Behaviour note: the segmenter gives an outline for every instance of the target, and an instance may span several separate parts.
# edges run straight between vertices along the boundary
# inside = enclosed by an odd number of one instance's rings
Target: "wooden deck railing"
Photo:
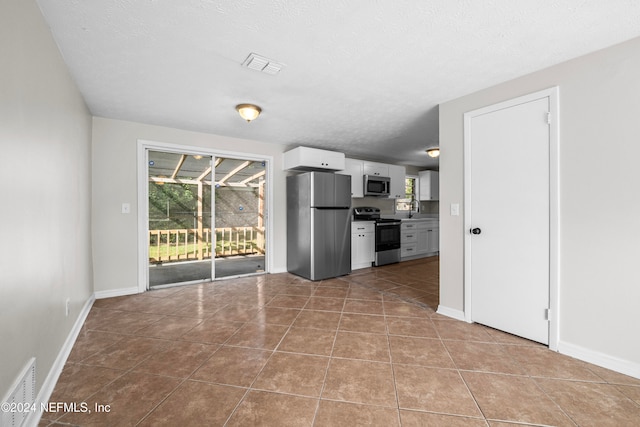
[[[198,238],[198,228],[189,229],[155,230],[149,230],[149,259],[151,263],[158,263],[183,260],[200,260],[210,258],[212,245],[210,228],[203,229],[201,238]],[[264,228],[258,227],[227,227],[215,229],[215,237],[213,243],[215,247],[215,256],[219,257],[233,255],[264,254],[265,243],[264,236]]]

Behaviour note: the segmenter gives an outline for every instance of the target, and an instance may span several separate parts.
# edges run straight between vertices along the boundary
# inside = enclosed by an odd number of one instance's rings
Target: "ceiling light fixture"
[[[439,147],[433,147],[426,150],[427,153],[430,157],[435,158],[439,157],[440,153]]]
[[[250,122],[255,119],[259,116],[261,112],[261,108],[255,105],[251,104],[240,104],[235,107],[241,117],[248,122]]]

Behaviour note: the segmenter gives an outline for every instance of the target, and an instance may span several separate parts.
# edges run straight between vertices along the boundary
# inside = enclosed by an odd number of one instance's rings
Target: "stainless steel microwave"
[[[364,175],[364,196],[373,196],[388,197],[390,194],[390,178],[374,175]]]

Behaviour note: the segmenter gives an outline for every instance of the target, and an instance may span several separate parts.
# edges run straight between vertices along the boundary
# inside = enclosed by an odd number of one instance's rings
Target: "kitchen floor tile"
[[[191,379],[221,384],[231,385],[243,387],[249,387],[262,369],[273,352],[263,350],[223,346],[212,355],[191,377]]]
[[[415,317],[428,318],[434,311],[429,309],[424,308],[412,303],[406,302],[392,301],[388,301],[386,298],[383,304],[385,313],[387,316],[406,317]]]
[[[129,372],[104,387],[89,398],[86,402],[91,412],[70,412],[61,417],[58,422],[81,426],[90,425],[118,426],[135,425],[167,397],[180,384],[181,380],[169,377]],[[94,411],[96,405],[109,405],[109,411]]]
[[[337,425],[510,427],[543,425],[566,426],[636,425],[640,420],[640,380],[550,351],[543,345],[477,324],[469,324],[435,313],[438,302],[438,256],[357,271],[348,276],[315,282],[287,273],[261,275],[152,291],[144,294],[95,300],[51,396],[51,401],[110,405],[110,413],[44,413],[40,425],[179,425],[200,424],[238,426],[271,425],[330,426]]]
[[[501,345],[497,344],[460,341],[443,341],[455,364],[458,369],[521,375],[525,375],[525,368],[514,360]]]
[[[571,379],[587,381],[602,382],[602,379],[588,368],[588,364],[542,347],[520,346],[505,346],[504,349],[508,354],[522,366],[527,375],[537,377],[544,377],[564,379]]]
[[[473,418],[440,414],[405,410],[401,410],[400,415],[402,423],[402,427],[422,427],[426,426],[433,427],[488,427],[487,422],[481,418]]]
[[[196,326],[201,323],[201,319],[188,317],[172,316],[166,316],[154,323],[140,330],[136,331],[135,335],[136,335],[154,338],[171,339],[178,338],[192,329]]]
[[[315,420],[314,427],[356,426],[383,427],[400,427],[398,410],[390,408],[333,401],[321,400]]]
[[[252,386],[254,388],[269,391],[307,396],[312,397],[319,397],[321,392],[327,366],[330,358],[318,356],[276,352],[269,360]]]
[[[300,310],[275,307],[265,307],[259,311],[253,319],[248,321],[252,323],[271,324],[287,325],[286,326],[291,325],[300,312]]]
[[[336,338],[332,355],[334,357],[356,359],[369,360],[383,362],[390,362],[389,349],[389,343],[386,335],[348,332],[344,331],[339,331]]]
[[[241,322],[224,322],[208,319],[199,324],[181,337],[182,340],[213,344],[223,344],[245,324]]]
[[[340,321],[341,314],[336,312],[318,311],[308,310],[304,309],[299,315],[293,323],[293,327],[314,328],[318,329],[335,330],[337,329]]]
[[[206,344],[186,342],[171,342],[151,355],[140,364],[135,367],[133,371],[161,375],[166,375],[181,378],[187,378],[198,368],[217,350],[219,346]]]
[[[162,349],[169,342],[162,340],[140,337],[127,336],[113,345],[93,355],[82,361],[83,364],[124,370],[129,369],[140,363],[152,354]]]
[[[193,425],[222,426],[246,392],[246,390],[240,388],[193,381],[187,381],[182,384],[148,416],[138,425],[142,427]]]
[[[343,311],[350,313],[368,314],[377,315],[384,315],[382,301],[365,300],[351,299],[347,299],[345,303]]]
[[[263,349],[272,350],[276,348],[287,331],[289,326],[271,324],[248,323],[236,331],[236,333],[227,340],[226,344],[230,345]]]
[[[447,350],[440,340],[428,338],[393,336],[389,336],[389,340],[393,364],[399,364],[416,365],[445,368],[456,368]]]
[[[311,328],[307,328],[291,327],[276,350],[280,351],[298,353],[303,353],[317,355],[330,356],[331,354],[336,334],[336,331],[326,330]]]
[[[348,313],[343,313],[338,329],[342,330],[354,332],[377,333],[387,333],[385,318],[382,316],[368,315]]]
[[[307,303],[310,297],[304,296],[278,295],[271,300],[266,306],[270,307],[293,308],[300,309],[304,307]]]
[[[93,366],[70,364],[66,364],[59,378],[54,391],[49,400],[51,402],[80,402],[85,401],[96,392],[119,377],[125,374],[124,370],[97,367]]]
[[[487,327],[477,324],[471,324],[461,321],[431,319],[441,339],[446,340],[460,340],[484,342],[494,343],[495,341],[487,331]]]
[[[395,363],[394,370],[398,395],[399,408],[459,415],[474,417],[483,417],[472,395],[457,371],[416,366],[399,365]]]
[[[392,370],[390,364],[377,362],[332,358],[325,382],[322,398],[327,399],[382,406],[391,407],[397,407],[396,395]]]
[[[387,316],[386,321],[389,333],[389,334],[394,335],[411,336],[433,338],[439,338],[435,328],[434,329],[433,322],[429,319],[398,317],[393,317]]]
[[[304,309],[312,310],[331,311],[341,312],[344,306],[345,300],[344,298],[322,297],[311,297]]]
[[[228,422],[225,427],[247,427],[251,426],[272,427],[295,426],[312,426],[314,417],[318,404],[318,400],[314,398],[301,397],[261,391],[250,391],[237,408]]]
[[[497,374],[493,374],[474,372],[461,372],[463,377],[486,418],[496,420],[558,426],[574,426],[574,424],[556,403],[549,398],[536,384],[533,379],[526,377]]]
[[[622,393],[614,385],[574,381],[543,379],[535,379],[536,383],[580,426],[628,426],[637,425],[640,421],[640,406]]]
[[[319,297],[347,298],[346,297],[348,293],[348,289],[342,287],[338,288],[332,287],[318,287],[312,296]]]

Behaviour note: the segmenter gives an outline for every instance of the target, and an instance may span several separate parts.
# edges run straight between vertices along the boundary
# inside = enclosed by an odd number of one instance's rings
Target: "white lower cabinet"
[[[401,258],[408,259],[434,255],[439,251],[439,228],[438,221],[433,219],[418,220],[403,221],[401,227]]]
[[[372,221],[352,221],[351,260],[351,269],[354,270],[364,268],[371,267],[375,259],[375,223]]]

